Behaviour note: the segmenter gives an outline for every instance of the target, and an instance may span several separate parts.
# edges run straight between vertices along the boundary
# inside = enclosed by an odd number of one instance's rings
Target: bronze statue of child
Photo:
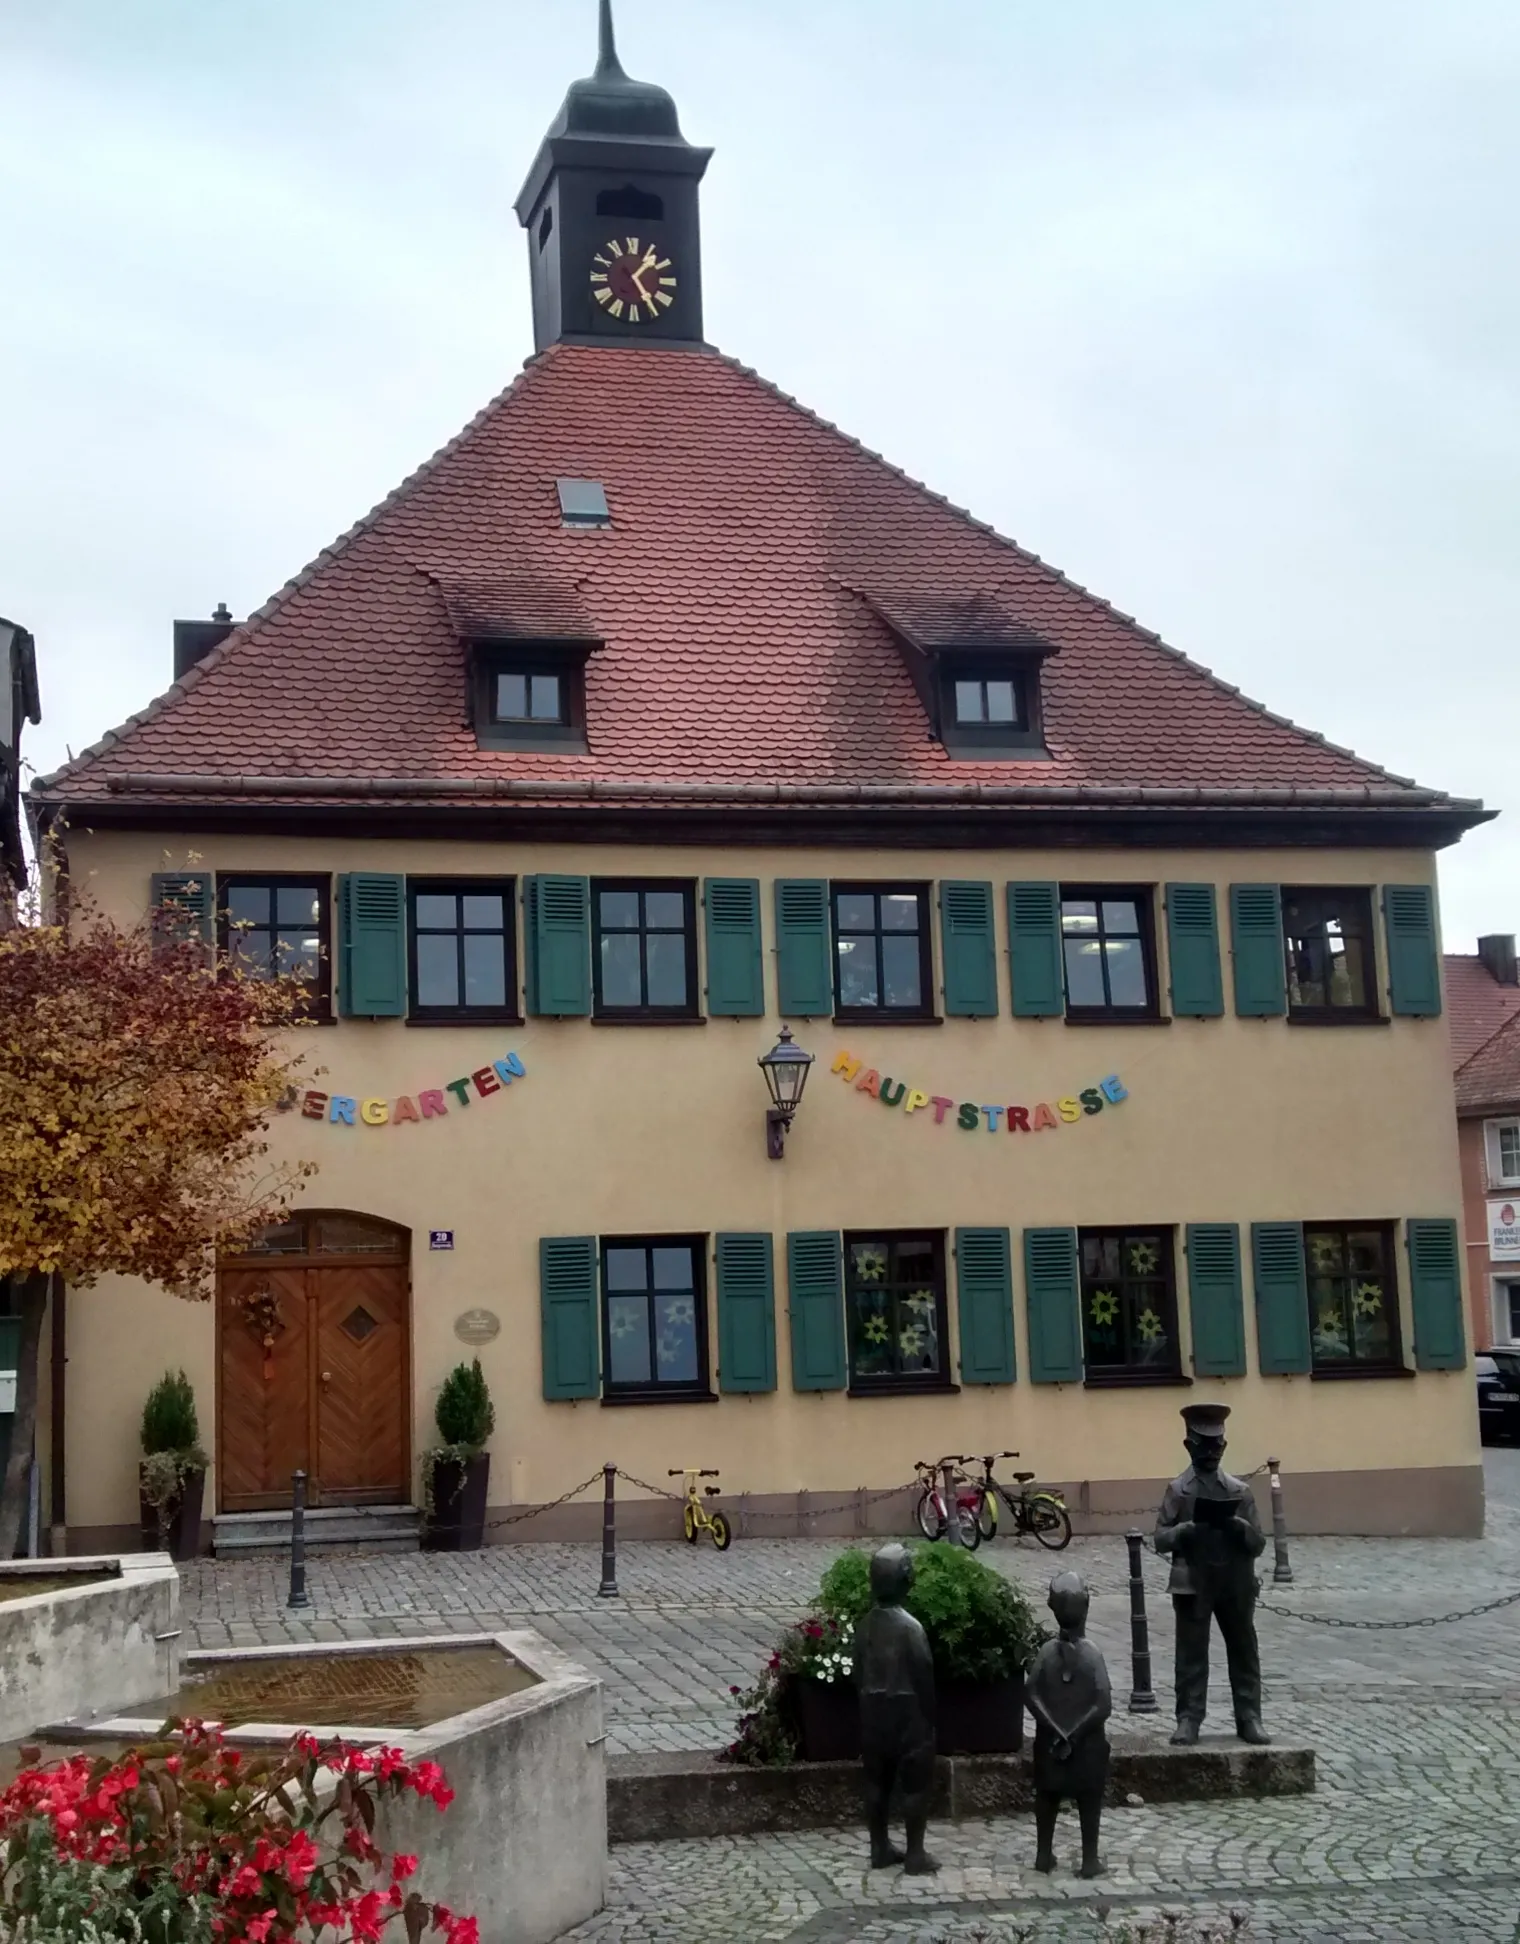
[[[1063,1571],[1052,1580],[1048,1600],[1060,1630],[1058,1638],[1045,1644],[1036,1657],[1026,1685],[1026,1703],[1036,1722],[1033,1756],[1037,1850],[1034,1869],[1047,1874],[1055,1869],[1053,1841],[1061,1801],[1074,1798],[1078,1808],[1082,1842],[1081,1877],[1092,1878],[1104,1873],[1097,1848],[1110,1751],[1104,1725],[1112,1710],[1111,1685],[1102,1653],[1084,1637],[1090,1599],[1085,1581],[1075,1572]]]
[[[872,1869],[902,1863],[907,1874],[926,1874],[939,1870],[938,1862],[923,1849],[936,1754],[936,1706],[932,1654],[922,1624],[901,1605],[913,1583],[913,1562],[905,1547],[893,1543],[878,1550],[871,1560],[870,1577],[874,1604],[858,1624],[855,1645],[855,1677],[859,1698],[862,1753]],[[900,1796],[906,1828],[906,1852],[891,1843],[888,1824],[894,1788]]]

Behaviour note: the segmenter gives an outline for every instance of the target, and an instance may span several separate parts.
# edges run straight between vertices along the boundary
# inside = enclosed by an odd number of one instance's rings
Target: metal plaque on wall
[[[475,1308],[465,1312],[456,1318],[453,1331],[459,1340],[473,1346],[483,1345],[492,1341],[501,1333],[501,1320],[495,1312],[485,1308]]]

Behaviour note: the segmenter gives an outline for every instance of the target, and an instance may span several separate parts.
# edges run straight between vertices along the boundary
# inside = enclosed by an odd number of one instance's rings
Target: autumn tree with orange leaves
[[[20,1528],[37,1412],[39,1351],[50,1277],[78,1287],[110,1274],[143,1278],[185,1299],[206,1300],[212,1292],[216,1257],[280,1215],[289,1192],[310,1165],[274,1166],[267,1160],[266,1125],[273,1105],[290,1082],[295,1061],[281,1046],[280,1032],[299,1017],[301,988],[294,978],[264,981],[218,974],[204,943],[175,936],[161,920],[126,929],[76,912],[69,926],[40,925],[0,931],[0,1277],[17,1278],[21,1291],[21,1329],[11,1447],[0,1499],[0,1557],[9,1557]]]

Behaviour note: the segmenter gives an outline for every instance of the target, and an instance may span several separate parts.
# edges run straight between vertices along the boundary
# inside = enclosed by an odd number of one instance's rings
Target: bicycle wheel
[[[984,1486],[981,1490],[977,1511],[977,1521],[981,1537],[987,1541],[995,1537],[998,1523],[998,1508],[996,1494]]]
[[[695,1508],[689,1503],[683,1507],[683,1534],[686,1541],[691,1544],[695,1544],[697,1539],[698,1531]]]
[[[918,1527],[924,1538],[931,1541],[937,1540],[942,1534],[943,1526],[934,1494],[926,1488],[921,1494],[915,1509],[915,1516]]]
[[[723,1511],[715,1510],[711,1515],[710,1527],[715,1548],[720,1552],[727,1551],[732,1541],[732,1531],[728,1519]]]
[[[1069,1513],[1063,1502],[1053,1494],[1033,1494],[1028,1503],[1029,1528],[1040,1544],[1052,1550],[1063,1550],[1070,1542],[1073,1535]]]
[[[976,1505],[958,1503],[956,1510],[956,1535],[962,1545],[969,1551],[974,1551],[980,1546],[982,1537]]]

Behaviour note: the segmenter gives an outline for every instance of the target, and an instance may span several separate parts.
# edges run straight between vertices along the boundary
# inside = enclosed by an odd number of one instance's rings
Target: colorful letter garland
[[[999,1131],[1000,1124],[1010,1133],[1038,1132],[1074,1124],[1128,1098],[1128,1091],[1114,1074],[1073,1096],[1060,1097],[1053,1106],[1041,1101],[1032,1108],[1019,1105],[956,1103],[951,1097],[932,1095],[869,1069],[862,1072],[862,1061],[847,1050],[839,1051],[830,1070],[860,1092],[891,1108],[901,1107],[906,1115],[932,1107],[935,1125],[944,1125],[948,1112],[955,1110],[955,1126],[963,1131]]]
[[[280,1112],[300,1108],[301,1117],[334,1126],[380,1127],[441,1118],[451,1111],[445,1096],[452,1093],[459,1109],[469,1107],[474,1096],[489,1097],[527,1073],[516,1051],[440,1088],[420,1090],[415,1099],[404,1094],[393,1101],[383,1097],[360,1097],[291,1088],[278,1102]]]

